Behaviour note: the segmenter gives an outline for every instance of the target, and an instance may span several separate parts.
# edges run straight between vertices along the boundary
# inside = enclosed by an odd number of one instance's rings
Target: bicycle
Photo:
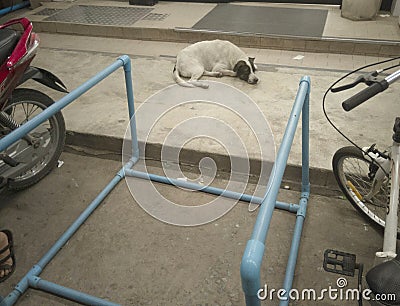
[[[334,155],[332,161],[333,172],[339,187],[349,201],[363,216],[384,229],[383,250],[376,253],[377,264],[366,274],[366,281],[375,298],[384,294],[394,293],[394,298],[389,301],[381,301],[381,305],[400,305],[400,257],[396,253],[396,246],[397,238],[400,238],[400,226],[398,222],[400,183],[400,117],[396,117],[393,128],[392,145],[384,151],[377,149],[375,144],[361,148],[346,136],[330,121],[325,110],[325,99],[328,92],[337,92],[352,88],[362,82],[369,86],[345,101],[341,104],[345,111],[349,111],[360,105],[379,93],[385,90],[392,84],[400,79],[400,69],[384,78],[380,76],[382,72],[400,65],[400,64],[359,76],[353,83],[337,87],[333,87],[341,80],[355,72],[376,64],[372,64],[360,68],[344,76],[332,85],[325,94],[323,102],[324,113],[328,120],[338,132],[354,145],[338,149]],[[354,270],[359,269],[359,288],[361,292],[361,280],[363,265],[356,263],[356,255],[334,250],[325,250],[324,267],[326,271],[337,273],[354,277]],[[362,305],[362,299],[359,297],[359,304]],[[380,63],[392,61],[388,60]]]

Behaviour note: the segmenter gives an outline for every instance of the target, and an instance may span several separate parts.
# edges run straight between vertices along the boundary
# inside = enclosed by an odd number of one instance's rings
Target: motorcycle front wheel
[[[8,181],[8,188],[17,190],[26,188],[36,183],[48,174],[56,165],[64,147],[66,131],[65,126],[65,122],[61,112],[58,112],[29,133],[30,137],[41,138],[40,144],[46,153],[41,159],[30,167],[27,171]],[[7,113],[12,119],[20,125],[25,123],[44,111],[47,107],[51,106],[54,102],[50,97],[36,90],[21,88],[14,91],[7,106],[3,111]]]

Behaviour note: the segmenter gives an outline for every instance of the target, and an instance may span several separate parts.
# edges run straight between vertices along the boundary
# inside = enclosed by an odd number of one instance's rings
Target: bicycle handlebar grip
[[[382,81],[374,83],[370,86],[361,91],[343,102],[342,106],[345,111],[349,111],[358,106],[369,99],[370,98],[381,92],[385,90],[389,87],[389,83],[385,80],[382,80]]]

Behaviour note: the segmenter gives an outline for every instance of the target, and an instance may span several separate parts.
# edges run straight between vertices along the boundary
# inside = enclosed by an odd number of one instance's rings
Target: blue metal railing
[[[278,155],[274,168],[274,176],[270,179],[268,193],[265,198],[261,198],[217,188],[168,178],[131,169],[139,158],[139,149],[137,135],[131,71],[131,62],[128,56],[124,55],[111,65],[67,95],[38,115],[8,135],[0,139],[0,152],[48,119],[121,67],[124,69],[132,142],[132,156],[129,161],[81,214],[42,258],[22,279],[11,293],[0,301],[0,306],[12,306],[24,292],[30,288],[36,288],[83,304],[115,306],[116,304],[39,278],[40,274],[47,265],[114,188],[125,176],[131,176],[209,193],[239,200],[256,203],[261,205],[251,240],[248,242],[241,266],[242,283],[247,305],[259,305],[260,301],[256,295],[260,287],[260,268],[265,247],[264,244],[273,210],[277,208],[286,210],[297,214],[294,236],[290,253],[284,287],[290,289],[292,282],[306,207],[309,194],[308,127],[308,117],[310,81],[308,77],[304,77],[300,83],[300,87]],[[303,108],[302,124],[303,146],[302,174],[302,195],[299,204],[290,204],[276,201],[277,195],[299,118]],[[280,303],[284,306],[289,303]]]
[[[260,305],[261,301],[259,296],[259,292],[262,288],[260,282],[260,271],[265,249],[265,242],[272,217],[273,212],[276,207],[276,201],[283,176],[301,112],[302,112],[302,190],[299,208],[296,212],[296,221],[283,288],[286,293],[281,300],[280,305],[288,305],[289,301],[288,294],[291,289],[297,257],[301,234],[310,190],[309,175],[309,104],[310,82],[309,77],[303,77],[301,81],[297,96],[278,152],[276,161],[273,170],[274,175],[270,181],[270,188],[268,193],[262,202],[251,237],[247,244],[241,263],[241,272],[242,286],[245,296],[247,306],[253,306]]]
[[[30,1],[22,1],[22,2],[11,5],[13,6],[7,7],[0,9],[0,16],[2,16],[14,11],[30,6]]]
[[[0,306],[6,306],[13,305],[24,292],[30,287],[40,289],[59,296],[84,304],[113,306],[118,305],[102,299],[43,280],[38,277],[42,271],[58,252],[101,203],[104,199],[125,176],[124,169],[121,169],[111,181],[63,234],[37,264],[27,273],[10,294],[0,301]],[[0,140],[0,152],[21,138],[42,123],[64,108],[97,84],[121,67],[124,67],[129,114],[132,139],[132,157],[126,166],[130,168],[139,159],[139,150],[136,132],[136,127],[132,80],[131,73],[131,62],[129,57],[124,55],[111,65],[65,96],[42,112],[20,127]]]

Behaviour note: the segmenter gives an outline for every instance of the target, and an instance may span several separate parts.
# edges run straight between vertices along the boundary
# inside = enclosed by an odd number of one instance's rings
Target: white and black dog
[[[203,75],[217,77],[228,76],[237,77],[251,84],[256,84],[259,80],[254,73],[257,68],[254,63],[254,58],[249,57],[239,48],[231,42],[222,40],[214,40],[212,41],[203,41],[195,43],[185,48],[178,53],[175,66],[173,72],[173,76],[176,83],[185,87],[196,87],[208,88],[209,85],[197,80]],[[184,81],[180,76],[190,78],[188,82]]]

